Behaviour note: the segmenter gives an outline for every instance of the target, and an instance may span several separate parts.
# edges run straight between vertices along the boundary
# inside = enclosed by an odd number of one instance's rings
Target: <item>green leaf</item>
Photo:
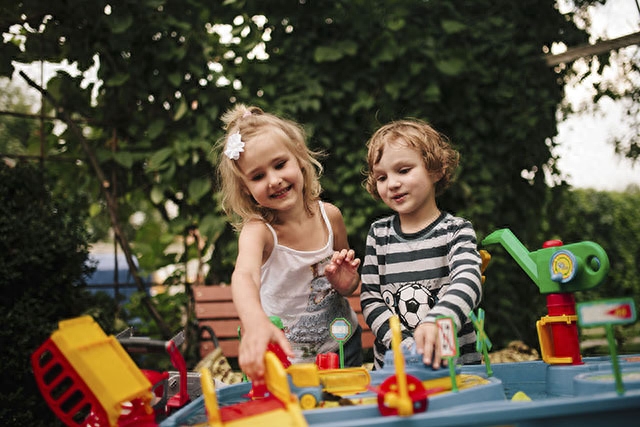
[[[352,56],[356,54],[358,50],[358,44],[355,42],[351,40],[345,40],[338,43],[338,47],[345,55]]]
[[[200,219],[199,226],[200,230],[203,235],[208,236],[215,242],[224,229],[227,221],[226,218],[227,217],[210,214],[208,214]]]
[[[210,130],[209,119],[203,115],[199,115],[196,119],[196,127],[198,135],[205,137],[209,134]]]
[[[117,34],[121,34],[127,31],[131,26],[133,22],[133,17],[129,12],[124,14],[117,14],[111,15],[107,21],[112,33]]]
[[[89,207],[89,214],[91,218],[98,216],[102,211],[102,205],[99,203],[91,203]]]
[[[459,75],[462,71],[465,65],[464,61],[460,59],[450,59],[448,60],[438,60],[435,64],[439,71],[446,75],[453,76]]]
[[[466,29],[468,27],[463,23],[458,21],[452,20],[442,20],[441,25],[446,34],[452,34],[460,32]]]
[[[352,56],[356,54],[359,46],[354,42],[350,40],[346,40],[337,43],[332,46],[320,46],[315,49],[314,54],[314,60],[319,63],[324,62],[334,62],[346,56]]]
[[[392,19],[387,22],[387,28],[388,28],[392,31],[396,31],[400,30],[405,27],[406,21],[402,18],[394,18],[396,19]]]
[[[109,78],[105,83],[105,86],[111,87],[115,87],[123,85],[123,84],[129,80],[130,76],[128,73],[118,73]]]
[[[388,62],[394,60],[397,54],[396,46],[387,45],[383,45],[376,53],[372,63],[376,64],[379,62]]]
[[[386,84],[384,87],[386,92],[394,99],[396,99],[400,96],[401,92],[404,87],[405,81],[403,80],[396,80]]]
[[[167,147],[157,151],[153,154],[149,160],[147,168],[150,171],[157,171],[163,169],[167,167],[166,161],[169,157],[173,155],[174,151],[172,147]]]
[[[163,189],[158,186],[153,186],[150,193],[150,197],[151,201],[155,204],[160,204],[164,199],[164,194]]]
[[[164,130],[165,124],[164,120],[160,119],[153,120],[146,130],[147,136],[150,140],[153,140],[157,138],[162,132]]]
[[[131,168],[133,164],[134,158],[134,157],[131,152],[125,151],[119,151],[114,153],[114,160],[119,164],[126,168]]]
[[[350,114],[354,113],[361,109],[368,109],[372,107],[375,103],[375,99],[369,93],[359,92],[355,103],[351,106],[349,110]]]
[[[190,152],[181,152],[183,153],[178,153],[175,157],[176,162],[179,166],[183,166],[186,165],[191,156]]]
[[[429,101],[439,101],[441,96],[441,92],[439,86],[435,83],[430,83],[424,93],[425,99]]]
[[[189,196],[189,200],[193,203],[195,203],[206,194],[208,193],[211,188],[211,183],[209,179],[192,179],[189,183],[188,188]]]
[[[187,101],[183,98],[182,98],[178,107],[174,115],[173,120],[176,121],[180,120],[188,110]]]
[[[182,74],[178,72],[168,74],[167,78],[171,84],[175,87],[179,87],[182,81]]]
[[[315,62],[331,62],[339,60],[343,56],[342,52],[341,52],[334,48],[330,47],[319,46],[315,49],[314,54],[314,58]]]

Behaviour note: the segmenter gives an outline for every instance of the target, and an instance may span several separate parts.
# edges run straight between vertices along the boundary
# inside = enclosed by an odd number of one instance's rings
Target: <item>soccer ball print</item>
[[[395,295],[396,303],[396,311],[405,327],[411,330],[415,329],[421,320],[426,316],[429,311],[435,304],[435,299],[430,290],[417,283],[410,283],[402,286]]]

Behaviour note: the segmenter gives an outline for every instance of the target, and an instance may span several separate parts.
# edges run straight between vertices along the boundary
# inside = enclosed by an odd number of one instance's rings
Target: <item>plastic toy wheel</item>
[[[426,391],[421,381],[417,378],[411,375],[407,375],[407,385],[409,397],[412,403],[413,409],[413,413],[426,412],[428,405],[428,401],[426,395]],[[398,415],[398,409],[385,405],[384,398],[385,394],[390,393],[398,393],[398,384],[396,374],[387,378],[379,387],[378,400],[378,405],[381,416],[387,416]]]
[[[306,410],[308,409],[312,409],[316,407],[318,402],[317,401],[316,397],[311,394],[305,394],[300,397],[299,402],[302,409]]]

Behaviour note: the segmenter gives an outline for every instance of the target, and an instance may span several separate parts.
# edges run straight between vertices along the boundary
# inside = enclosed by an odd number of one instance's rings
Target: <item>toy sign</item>
[[[436,319],[436,324],[438,328],[438,335],[440,347],[440,351],[442,358],[447,358],[453,393],[458,391],[456,380],[455,367],[454,359],[458,354],[458,346],[456,326],[452,318],[450,317],[441,316]]]
[[[636,322],[636,313],[634,301],[630,298],[622,298],[620,299],[614,299],[591,302],[581,303],[577,304],[578,317],[580,325],[584,327],[602,326],[609,324],[628,324]]]
[[[352,328],[350,323],[346,319],[342,318],[336,318],[331,322],[330,327],[330,333],[331,337],[339,343],[339,348],[340,368],[344,368],[344,350],[343,343],[351,336],[352,332]]]
[[[634,323],[636,319],[635,302],[630,298],[621,298],[582,303],[577,304],[578,321],[581,326],[586,327],[603,326],[605,327],[612,363],[613,374],[615,379],[617,393],[620,395],[624,394],[624,387],[618,361],[616,345],[613,329],[613,325]]]
[[[455,326],[452,319],[448,317],[439,317],[436,321],[438,327],[440,342],[440,348],[442,357],[456,357],[458,352],[457,339],[455,331]]]
[[[350,337],[351,333],[351,325],[346,319],[342,318],[336,318],[331,324],[330,329],[330,333],[333,339],[337,341],[346,341]]]

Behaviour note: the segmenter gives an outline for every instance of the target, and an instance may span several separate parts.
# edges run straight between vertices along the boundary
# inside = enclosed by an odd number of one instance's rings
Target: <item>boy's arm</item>
[[[459,332],[467,320],[469,313],[479,304],[481,296],[481,282],[480,269],[481,259],[477,249],[475,233],[470,223],[466,221],[453,235],[450,244],[450,250],[448,256],[450,284],[444,295],[439,295],[438,303],[431,309],[414,332],[418,352],[423,354],[423,362],[438,370],[442,363],[438,336],[438,329],[435,322],[438,316],[447,316],[453,319]]]
[[[391,331],[389,325],[389,319],[393,313],[389,309],[385,303],[380,292],[380,280],[374,232],[373,227],[371,227],[366,242],[366,249],[361,278],[362,282],[361,295],[361,306],[365,320],[378,340],[388,348],[391,348]]]
[[[289,357],[293,356],[291,348],[283,332],[273,325],[261,306],[259,291],[260,285],[260,270],[262,263],[263,253],[270,237],[268,230],[262,223],[256,221],[246,224],[241,231],[238,242],[238,255],[231,282],[233,300],[242,325],[242,337],[239,352],[239,364],[244,373],[253,380],[260,382],[264,375],[264,355],[270,342],[278,343]]]
[[[475,232],[470,222],[464,221],[463,225],[453,234],[450,244],[450,251],[448,255],[450,271],[450,284],[445,294],[439,296],[438,303],[433,307],[422,322],[434,322],[438,316],[444,316],[453,317],[458,332],[467,320],[470,312],[479,305],[482,294],[480,265],[481,267],[481,258],[478,251]]]

